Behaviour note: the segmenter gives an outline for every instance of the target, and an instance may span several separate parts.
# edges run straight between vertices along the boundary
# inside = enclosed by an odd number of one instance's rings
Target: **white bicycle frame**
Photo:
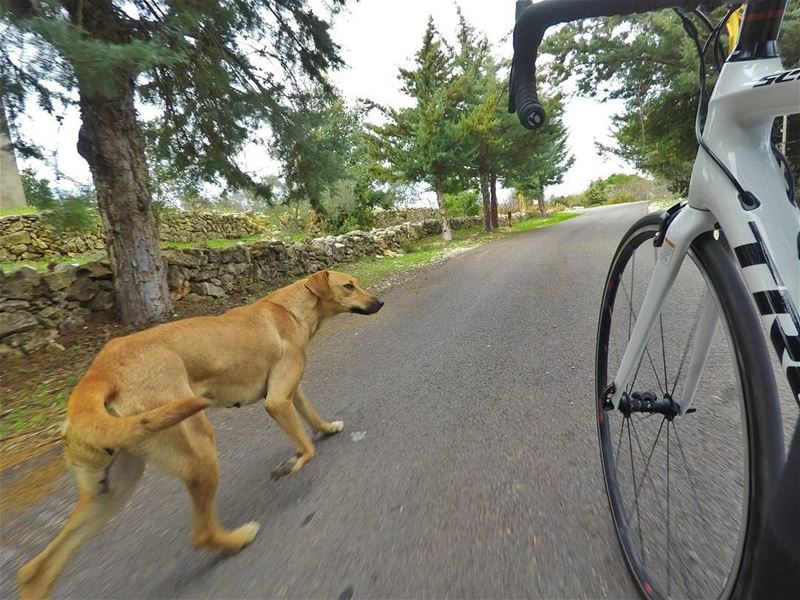
[[[703,138],[713,152],[735,176],[745,191],[751,192],[758,201],[756,208],[741,201],[734,186],[705,150],[700,149],[693,170],[687,203],[670,222],[661,246],[657,250],[656,264],[637,319],[614,382],[610,399],[615,407],[633,378],[673,283],[693,240],[718,225],[738,260],[739,271],[759,310],[796,399],[800,403],[800,221],[800,209],[787,197],[785,177],[772,151],[770,137],[774,119],[780,115],[800,113],[800,69],[785,70],[778,58],[725,63],[711,98]],[[703,312],[696,336],[683,393],[679,403],[681,414],[693,408],[694,397],[718,320],[714,297],[707,291]]]

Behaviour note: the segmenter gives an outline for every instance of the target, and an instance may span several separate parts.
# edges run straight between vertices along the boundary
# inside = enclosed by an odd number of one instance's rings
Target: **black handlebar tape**
[[[538,98],[536,87],[536,61],[539,47],[547,28],[554,25],[586,18],[609,16],[623,16],[671,8],[693,9],[703,4],[701,0],[547,0],[525,7],[525,0],[517,1],[518,16],[514,30],[514,52],[510,81],[509,112],[516,112],[522,125],[529,129],[536,129],[545,122],[545,112]]]

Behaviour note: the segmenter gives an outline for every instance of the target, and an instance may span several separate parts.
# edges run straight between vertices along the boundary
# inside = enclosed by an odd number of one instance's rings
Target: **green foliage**
[[[58,197],[58,201],[49,208],[46,222],[57,231],[66,232],[80,232],[89,231],[95,228],[99,222],[94,189],[88,186],[83,186],[77,193],[63,194]]]
[[[34,172],[30,169],[23,169],[20,173],[23,188],[27,204],[41,210],[52,208],[57,203],[56,198],[51,189],[48,180],[44,178],[37,178]]]
[[[481,200],[479,194],[471,190],[466,190],[460,192],[445,194],[445,201],[449,214],[454,217],[473,216],[479,215],[481,211]]]
[[[580,193],[564,196],[558,196],[551,198],[550,202],[554,206],[561,205],[568,208],[572,208],[578,206],[587,206],[587,200],[584,193]]]
[[[540,194],[544,186],[559,183],[572,163],[566,144],[566,130],[561,120],[562,108],[558,97],[545,99],[553,117],[546,127],[535,133],[527,132],[506,109],[506,74],[499,74],[486,37],[467,22],[459,11],[459,27],[456,33],[456,45],[453,49],[443,40],[430,19],[412,70],[400,70],[402,89],[414,102],[413,107],[397,110],[381,108],[388,123],[373,129],[377,163],[381,165],[386,181],[425,182],[435,191],[456,194],[464,190],[480,188],[488,205],[490,183],[500,179],[507,187],[516,186]],[[470,203],[462,208],[452,195],[446,197],[445,208],[475,211],[473,195],[468,193]]]
[[[286,183],[286,202],[305,200],[322,213],[322,197],[325,191],[338,181],[346,176],[346,164],[355,138],[358,134],[358,118],[355,112],[349,111],[343,101],[325,92],[320,92],[287,113],[286,119],[280,126],[280,137],[273,149],[274,156],[280,160],[283,167],[283,177]]]
[[[91,230],[98,224],[99,218],[96,207],[95,190],[89,186],[84,186],[74,193],[54,193],[46,179],[37,177],[31,169],[23,169],[20,174],[27,201],[30,205],[40,210],[47,211],[46,222],[49,226],[58,231],[67,232],[71,231],[78,232]]]
[[[213,0],[199,4],[193,0],[73,2],[55,1],[3,3],[0,13],[0,79],[16,148],[24,155],[38,154],[18,128],[18,119],[29,99],[57,117],[73,101],[72,90],[78,90],[82,99],[117,96],[133,79],[138,97],[155,117],[148,123],[149,153],[152,161],[165,161],[171,169],[192,181],[227,182],[232,188],[253,190],[263,198],[272,195],[270,185],[238,167],[236,156],[267,126],[277,137],[294,133],[282,127],[297,104],[302,104],[317,87],[328,87],[326,73],[342,65],[338,46],[331,40],[329,23],[306,3],[289,0]],[[331,16],[341,9],[345,0],[330,0],[324,4]]]
[[[605,181],[601,179],[596,179],[591,182],[584,194],[588,206],[595,206],[604,204],[608,201],[607,192],[607,185]]]
[[[531,218],[515,223],[511,229],[515,232],[523,232],[530,231],[553,225],[572,218],[578,217],[581,213],[573,212],[559,212],[546,217],[537,217]]]
[[[283,126],[286,133],[274,147],[273,152],[283,165],[284,201],[290,203],[306,202],[323,217],[326,229],[333,232],[371,227],[373,223],[372,208],[377,207],[390,208],[396,199],[391,190],[377,180],[375,166],[371,159],[371,140],[365,133],[364,119],[366,110],[363,106],[350,107],[340,98],[333,94],[322,92],[311,97],[308,102],[294,110]]]
[[[325,230],[334,233],[344,233],[348,231],[359,229],[370,229],[374,224],[374,217],[371,207],[362,201],[358,194],[356,181],[351,179],[345,179],[335,182],[325,193],[323,203],[325,210]]]
[[[468,166],[474,159],[474,151],[470,146],[464,120],[463,88],[454,72],[455,61],[451,50],[442,39],[433,22],[430,18],[419,50],[415,56],[414,69],[400,69],[401,90],[415,102],[411,107],[399,109],[379,107],[387,121],[384,125],[372,128],[371,146],[375,162],[381,166],[380,175],[387,181],[411,183],[426,183],[439,194],[457,187],[457,180],[465,175]]]
[[[570,206],[581,204],[592,206],[607,204],[616,204],[639,201],[664,199],[672,196],[665,185],[637,175],[616,173],[606,178],[592,181],[585,192],[577,197],[558,198],[554,200]]]
[[[624,101],[625,111],[614,119],[616,147],[601,149],[619,155],[642,171],[666,180],[673,192],[686,193],[697,148],[694,132],[694,117],[699,96],[698,75],[699,64],[693,44],[686,34],[678,17],[668,10],[623,18],[617,17],[584,21],[563,26],[545,40],[542,51],[553,55],[552,72],[558,82],[576,74],[580,93],[601,98],[618,98]],[[787,9],[780,43],[785,65],[796,65],[800,59],[800,3],[792,2]],[[790,159],[796,164],[800,163],[800,139],[789,151]],[[723,15],[726,9],[721,8],[712,13],[715,19]],[[724,33],[723,43],[727,48],[727,39]]]

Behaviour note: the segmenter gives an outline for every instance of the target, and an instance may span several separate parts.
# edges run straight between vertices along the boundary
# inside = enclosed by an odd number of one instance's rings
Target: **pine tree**
[[[497,158],[497,163],[505,185],[516,189],[528,198],[537,198],[540,212],[545,213],[544,194],[544,187],[562,183],[565,175],[574,162],[574,157],[570,155],[567,140],[567,130],[563,123],[563,102],[560,96],[548,97],[541,94],[547,114],[547,120],[544,126],[533,132],[523,129],[516,116],[504,110],[498,135],[504,140]]]
[[[550,112],[548,122],[540,131],[530,132],[522,127],[516,118],[507,112],[507,79],[499,76],[499,68],[491,55],[488,40],[468,23],[459,9],[458,51],[455,58],[459,75],[457,80],[463,104],[467,107],[464,122],[474,159],[469,175],[479,183],[484,208],[484,229],[488,231],[499,226],[497,194],[498,180],[522,190],[527,194],[538,197],[543,208],[543,191],[545,186],[560,183],[573,161],[568,152],[566,143],[567,133],[562,121],[563,110],[560,98],[543,97]]]
[[[458,48],[455,61],[458,71],[457,85],[465,107],[464,124],[475,159],[470,170],[472,178],[479,182],[483,208],[484,228],[488,232],[499,225],[497,211],[496,193],[492,194],[492,180],[496,181],[495,160],[502,140],[498,136],[498,107],[501,102],[501,92],[496,83],[496,67],[490,52],[488,40],[466,21],[461,10],[457,9],[459,24],[457,36]]]
[[[259,127],[266,125],[280,135],[288,107],[302,97],[308,82],[323,84],[325,72],[340,65],[338,49],[329,36],[329,24],[304,3],[293,0],[91,0],[3,0],[0,16],[0,76],[17,151],[34,155],[37,149],[26,143],[14,124],[29,98],[54,114],[77,93],[82,122],[77,149],[90,167],[106,232],[107,245],[114,275],[117,307],[122,322],[141,323],[166,318],[171,309],[152,208],[143,123],[135,106],[138,100],[157,109],[158,115],[151,127],[155,157],[199,180],[227,181],[231,185],[269,195],[269,186],[255,180],[235,164],[235,158]],[[328,0],[332,13],[339,9],[345,0]]]
[[[435,192],[442,226],[443,240],[453,239],[443,194],[456,188],[458,179],[464,176],[466,166],[473,161],[472,151],[467,139],[468,134],[464,125],[464,108],[461,101],[463,97],[457,77],[454,73],[454,58],[451,50],[440,37],[432,18],[429,19],[420,50],[415,55],[415,66],[413,70],[400,69],[401,90],[415,101],[414,107],[401,109],[381,108],[388,121],[385,125],[373,128],[377,160],[385,165],[384,177],[389,180],[407,182],[425,182]]]

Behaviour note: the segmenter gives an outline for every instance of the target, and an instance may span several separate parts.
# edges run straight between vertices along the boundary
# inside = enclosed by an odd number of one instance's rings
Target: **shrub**
[[[560,196],[551,198],[550,202],[554,204],[560,204],[570,208],[577,206],[585,206],[587,202],[585,195],[582,193],[565,196]]]
[[[470,190],[466,190],[457,193],[445,194],[445,202],[448,212],[451,217],[455,217],[476,216],[480,214],[482,209],[482,205],[478,193]]]
[[[634,202],[640,200],[632,194],[624,192],[617,192],[609,199],[608,204],[618,204]]]
[[[357,189],[357,182],[353,180],[339,180],[331,188],[323,194],[322,203],[325,210],[324,220],[326,232],[335,233],[343,233],[357,229],[370,229],[374,224],[375,218],[371,207],[366,199],[360,196]]]
[[[20,173],[23,189],[26,199],[27,204],[38,209],[43,210],[52,208],[57,203],[56,198],[51,189],[47,180],[43,178],[37,178],[32,169],[23,169]]]
[[[588,206],[594,206],[601,205],[607,202],[607,185],[605,181],[601,179],[598,179],[591,182],[584,194]]]
[[[47,224],[59,231],[71,231],[78,232],[91,230],[97,225],[99,218],[96,208],[94,189],[85,185],[75,194],[61,194],[55,204],[48,209]]]

